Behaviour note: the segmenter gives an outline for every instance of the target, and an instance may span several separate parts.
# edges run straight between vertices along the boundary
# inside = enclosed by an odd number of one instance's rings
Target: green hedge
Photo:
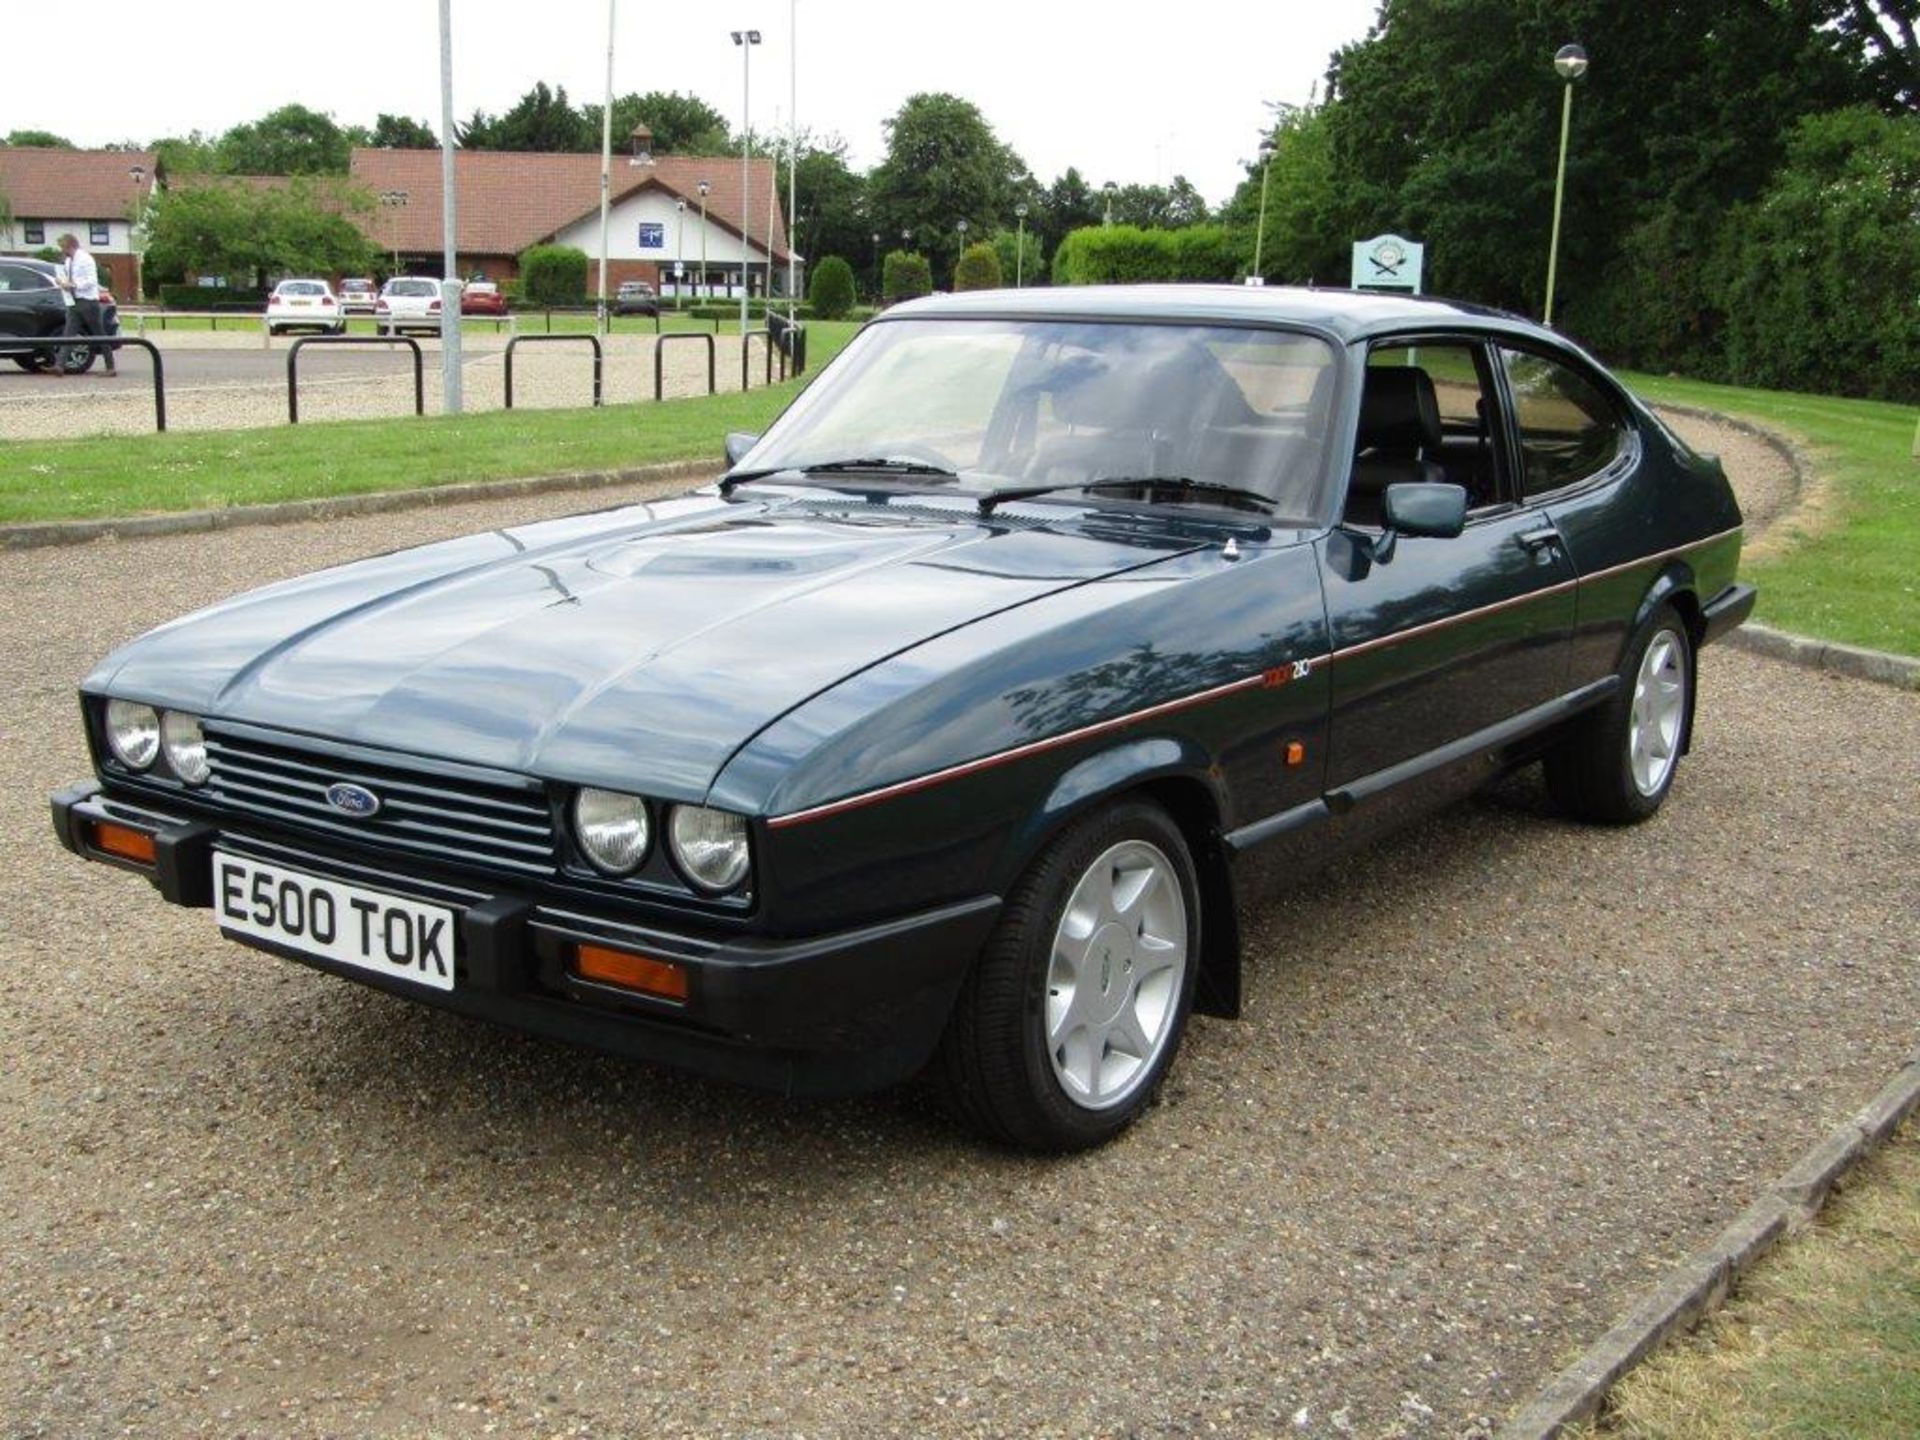
[[[1244,237],[1220,226],[1193,226],[1175,230],[1149,230],[1131,226],[1115,225],[1077,229],[1064,237],[1054,255],[1052,277],[1056,284],[1101,284],[1233,281],[1245,268]]]
[[[691,306],[679,311],[674,310],[669,299],[662,304],[662,315],[681,314],[700,320],[737,320],[740,313],[739,302],[712,302]],[[763,319],[769,306],[764,300],[755,299],[749,301],[748,312],[750,321]],[[794,307],[797,318],[804,320],[815,318],[815,308],[809,303],[802,303]],[[784,316],[789,308],[784,300],[776,299],[771,308]]]
[[[982,241],[970,245],[964,250],[957,263],[954,278],[955,292],[999,288],[1003,282],[1001,268],[996,250],[990,242]]]
[[[826,256],[813,267],[809,287],[810,308],[822,318],[835,319],[844,317],[853,306],[856,298],[853,271],[846,260],[838,256]]]
[[[883,263],[882,295],[888,304],[929,294],[932,289],[931,265],[926,256],[918,253],[895,250],[887,254]]]
[[[577,247],[554,245],[536,245],[522,252],[519,258],[519,279],[526,303],[533,306],[582,304],[587,301],[588,255]]]
[[[164,308],[194,311],[205,310],[217,305],[249,304],[264,308],[268,292],[251,288],[178,284],[166,284],[159,287],[159,301]]]

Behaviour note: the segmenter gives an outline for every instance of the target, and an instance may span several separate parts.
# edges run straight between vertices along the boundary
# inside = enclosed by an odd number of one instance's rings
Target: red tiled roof
[[[4,188],[16,219],[78,219],[107,220],[127,218],[138,201],[152,190],[158,163],[153,152],[81,150],[54,148],[0,146],[0,188]],[[136,184],[129,171],[136,166],[144,170],[144,179]]]
[[[513,255],[599,210],[600,156],[596,153],[461,151],[456,152],[458,250],[472,255]],[[377,242],[385,249],[436,253],[442,245],[441,155],[433,150],[355,148],[349,165],[352,179],[374,192],[406,190],[407,204],[383,207],[374,221]],[[652,164],[636,165],[618,153],[612,158],[611,201],[614,205],[650,184],[697,206],[699,180],[711,182],[706,211],[710,220],[738,235],[742,214],[740,157],[656,156]],[[765,246],[773,174],[770,156],[750,160],[746,217],[750,243]],[[783,215],[773,214],[773,250],[776,260],[788,255]]]

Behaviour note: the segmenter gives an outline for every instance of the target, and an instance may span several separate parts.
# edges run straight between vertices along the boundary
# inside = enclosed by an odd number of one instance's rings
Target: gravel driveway
[[[1464,1435],[1500,1418],[1875,1088],[1915,1039],[1920,697],[1715,649],[1704,658],[1697,746],[1659,818],[1633,831],[1583,829],[1552,819],[1528,775],[1249,910],[1249,1018],[1196,1022],[1157,1111],[1104,1151],[1048,1163],[977,1148],[913,1092],[808,1106],[523,1039],[388,998],[219,941],[206,913],[171,910],[137,879],[70,859],[50,837],[43,795],[85,769],[71,687],[92,659],[135,631],[245,585],[366,552],[558,510],[549,498],[1,556],[0,678],[9,689],[0,822],[9,861],[0,894],[0,1436]],[[1760,512],[1786,495],[1778,459],[1740,435],[1689,424],[1700,442],[1720,444]]]

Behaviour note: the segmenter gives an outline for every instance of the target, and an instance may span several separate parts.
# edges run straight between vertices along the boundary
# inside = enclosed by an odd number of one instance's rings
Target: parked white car
[[[442,308],[440,281],[431,278],[400,276],[391,278],[384,285],[375,306],[376,327],[379,333],[396,335],[408,330],[438,332]]]
[[[375,313],[378,294],[377,288],[372,280],[367,278],[343,278],[340,283],[338,293],[343,312],[347,314],[364,314],[371,315]]]
[[[266,324],[269,335],[300,329],[310,329],[325,333],[340,334],[346,329],[345,313],[327,281],[319,279],[287,279],[280,282],[269,297],[266,312]]]

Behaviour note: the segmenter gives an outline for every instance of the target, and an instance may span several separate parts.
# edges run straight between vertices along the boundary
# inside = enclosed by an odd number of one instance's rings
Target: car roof
[[[1463,301],[1382,292],[1292,287],[1258,287],[1217,284],[1164,284],[1124,286],[1069,286],[977,291],[912,300],[889,308],[879,319],[934,318],[1044,318],[1298,325],[1320,330],[1347,342],[1429,326],[1450,329],[1476,329],[1525,334],[1564,343],[1564,339],[1520,316]]]

